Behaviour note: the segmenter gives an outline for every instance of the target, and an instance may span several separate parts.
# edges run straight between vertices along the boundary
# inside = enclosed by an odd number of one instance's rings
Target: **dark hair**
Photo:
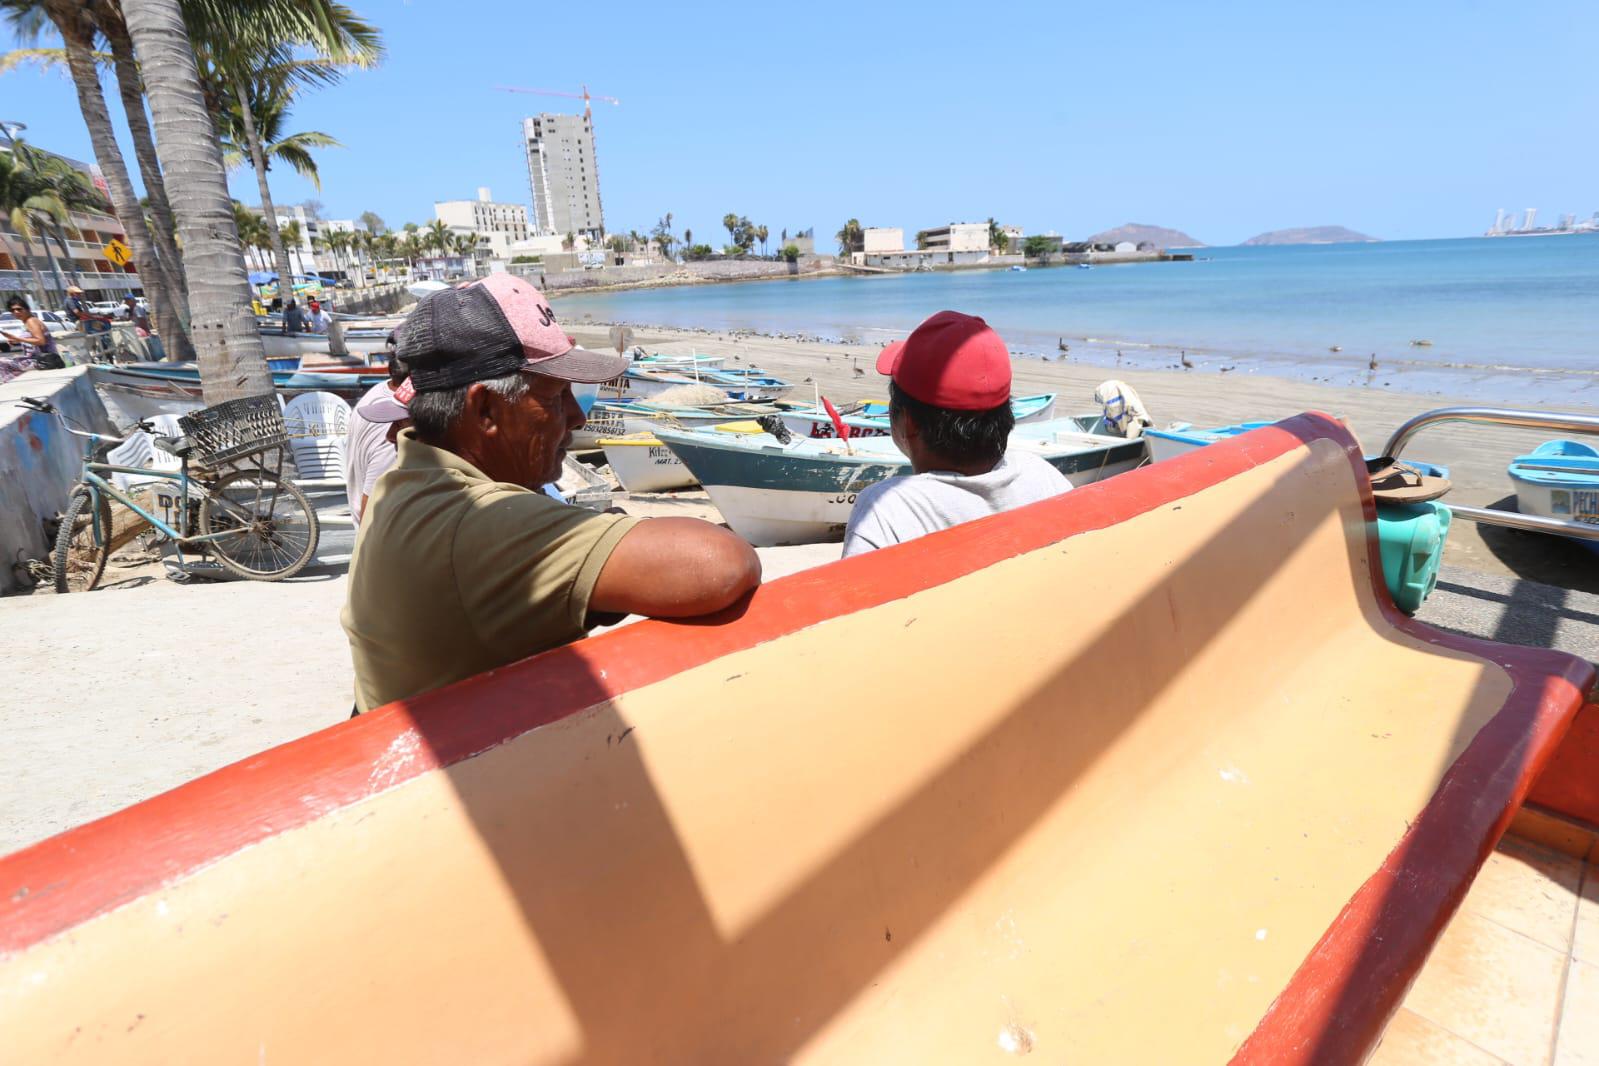
[[[475,382],[451,388],[416,392],[408,404],[408,410],[416,436],[425,443],[440,445],[445,443],[453,426],[464,411],[467,392]],[[529,376],[518,371],[501,377],[480,382],[510,401],[520,400],[527,392],[530,382]]]
[[[387,366],[389,382],[394,386],[398,386],[409,377],[410,371],[408,364],[402,359],[392,354],[391,348]]]
[[[911,397],[890,380],[890,418],[901,412],[916,424],[929,449],[935,456],[958,464],[999,461],[1005,453],[1008,438],[1015,425],[1014,415],[1009,401],[986,411],[969,411],[940,408]]]
[[[20,294],[11,294],[6,301],[6,306],[8,310],[15,307],[21,307],[25,310],[31,310],[31,306],[26,297]]]

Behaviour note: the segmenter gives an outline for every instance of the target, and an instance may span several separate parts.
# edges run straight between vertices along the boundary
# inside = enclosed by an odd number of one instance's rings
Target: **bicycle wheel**
[[[57,593],[86,592],[94,589],[103,573],[111,551],[111,516],[109,503],[104,496],[80,485],[71,496],[60,526],[53,555],[54,582]]]
[[[279,580],[297,573],[313,558],[319,539],[319,525],[315,511],[301,490],[268,471],[243,470],[232,472],[210,486],[200,506],[199,523],[201,535],[229,534],[202,542],[226,570],[250,580]]]

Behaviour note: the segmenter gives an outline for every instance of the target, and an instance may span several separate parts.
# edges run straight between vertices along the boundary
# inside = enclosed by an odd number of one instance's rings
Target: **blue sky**
[[[1591,1],[1310,3],[781,4],[531,3],[506,0],[347,0],[386,34],[386,64],[303,99],[292,125],[331,132],[347,147],[322,153],[322,193],[287,171],[274,170],[274,196],[283,203],[317,195],[332,218],[376,210],[391,226],[430,219],[434,199],[468,198],[486,184],[498,200],[530,201],[518,119],[534,110],[577,110],[581,102],[495,92],[497,84],[596,92],[621,98],[621,106],[596,105],[599,168],[608,229],[648,229],[664,211],[719,246],[722,215],[733,210],[777,231],[815,226],[821,244],[847,217],[908,230],[983,217],[1077,238],[1130,220],[1172,226],[1210,243],[1234,243],[1266,229],[1337,223],[1389,239],[1478,235],[1499,208],[1539,207],[1541,220],[1599,209],[1599,140],[1591,136],[1595,95],[1590,73],[1599,33],[1599,5]],[[93,155],[66,77],[27,69],[0,77],[0,118],[26,121],[34,143],[89,160]],[[233,175],[235,196],[256,203],[252,174]]]

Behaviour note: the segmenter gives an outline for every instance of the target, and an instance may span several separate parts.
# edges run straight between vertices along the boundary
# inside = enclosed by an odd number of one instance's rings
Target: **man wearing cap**
[[[571,434],[586,421],[569,385],[610,380],[626,370],[626,356],[585,351],[569,342],[544,297],[526,281],[504,273],[427,296],[397,330],[396,355],[410,367],[409,427],[398,434],[398,460],[376,483],[363,514],[350,571],[348,601],[342,615],[355,666],[357,710],[363,711],[433,689],[578,639],[594,624],[631,613],[672,618],[709,614],[732,605],[760,582],[760,564],[751,546],[719,526],[693,519],[643,519],[570,507],[538,491],[558,477]]]
[[[308,308],[303,318],[303,327],[305,331],[314,334],[327,334],[332,324],[331,316],[323,310],[320,300],[314,297],[308,300]]]
[[[93,334],[109,332],[111,325],[111,319],[90,309],[88,302],[84,298],[84,290],[76,285],[70,285],[67,290],[67,298],[63,305],[63,310],[80,331],[86,334]]]
[[[965,522],[1049,498],[1071,489],[1068,480],[1045,460],[1028,452],[1006,450],[1015,423],[1011,405],[1011,368],[1009,352],[1001,338],[981,318],[943,310],[924,321],[906,340],[886,346],[877,360],[878,372],[890,377],[890,427],[895,444],[911,461],[915,475],[891,478],[861,491],[847,523],[843,553],[845,557],[900,543]]]

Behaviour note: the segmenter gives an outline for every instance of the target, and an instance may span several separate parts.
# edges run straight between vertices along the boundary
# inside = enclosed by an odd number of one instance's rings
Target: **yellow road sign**
[[[132,259],[131,249],[119,239],[114,238],[102,248],[107,260],[120,267],[127,265]]]

